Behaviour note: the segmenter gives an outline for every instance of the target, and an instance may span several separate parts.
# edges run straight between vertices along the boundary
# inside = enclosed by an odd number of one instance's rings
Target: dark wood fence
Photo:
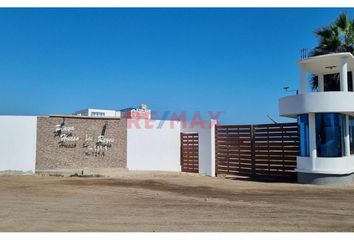
[[[185,172],[191,172],[198,173],[199,171],[199,140],[198,133],[181,133],[181,161],[182,171]]]
[[[215,129],[216,129],[215,139],[216,145],[216,173],[219,174],[235,175],[248,177],[252,175],[252,143],[252,125],[217,125]]]
[[[278,124],[242,125],[217,125],[215,137],[216,139],[216,174],[221,174],[233,177],[241,177],[261,179],[276,181],[296,181],[296,174],[295,170],[296,164],[296,158],[299,148],[299,136],[297,123],[280,123]]]

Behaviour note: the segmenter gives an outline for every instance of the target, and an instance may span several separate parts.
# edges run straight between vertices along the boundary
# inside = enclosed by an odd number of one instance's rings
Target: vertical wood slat
[[[198,173],[199,171],[199,138],[198,133],[181,133],[181,160],[182,172],[189,172]]]

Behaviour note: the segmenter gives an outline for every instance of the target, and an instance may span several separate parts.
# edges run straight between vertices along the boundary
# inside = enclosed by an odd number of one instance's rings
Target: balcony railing
[[[310,54],[311,50],[306,48],[302,48],[300,52],[300,59],[302,60],[306,59],[310,57]]]

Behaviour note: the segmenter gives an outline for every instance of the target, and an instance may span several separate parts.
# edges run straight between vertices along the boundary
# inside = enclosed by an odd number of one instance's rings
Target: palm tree
[[[354,53],[354,20],[351,20],[346,13],[341,13],[335,21],[331,24],[314,32],[319,40],[319,44],[314,48],[310,54],[310,56],[315,56],[333,53],[343,52],[347,52]],[[324,76],[324,85],[325,89],[334,89],[338,88],[339,84],[339,74],[330,74]],[[318,86],[318,80],[316,76],[312,76],[311,83],[313,90],[316,90]]]

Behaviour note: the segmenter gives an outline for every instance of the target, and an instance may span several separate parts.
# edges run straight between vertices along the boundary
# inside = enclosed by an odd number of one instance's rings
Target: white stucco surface
[[[127,119],[127,166],[129,170],[148,170],[171,171],[181,172],[180,157],[180,122],[176,121],[150,120],[143,120]]]
[[[327,157],[329,158],[317,157],[312,159],[311,157],[299,157],[298,155],[297,160],[297,169],[295,169],[299,172],[312,173],[335,174],[349,174],[354,172],[354,156],[343,157],[337,158],[333,158]]]
[[[307,71],[308,71],[316,75],[321,74],[327,74],[336,73],[340,71],[340,65],[344,58],[345,59],[348,65],[348,70],[350,70],[354,69],[354,58],[352,54],[348,52],[344,52],[340,53],[335,53],[317,56],[307,58],[298,62],[299,66],[306,66]],[[331,66],[330,68],[327,66]]]
[[[299,114],[315,112],[340,112],[344,113],[349,112],[354,112],[354,92],[339,92],[315,92],[284,97],[279,100],[279,113],[281,116],[294,117]]]
[[[8,170],[25,171],[35,171],[36,145],[37,117],[31,116],[0,116],[0,150],[1,154],[0,159],[0,171]]]
[[[185,127],[181,126],[181,132],[193,132],[198,133],[199,139],[199,173],[208,175],[209,176],[215,176],[215,127],[216,121],[212,119],[211,121],[207,121],[202,125],[194,125],[188,122]]]

